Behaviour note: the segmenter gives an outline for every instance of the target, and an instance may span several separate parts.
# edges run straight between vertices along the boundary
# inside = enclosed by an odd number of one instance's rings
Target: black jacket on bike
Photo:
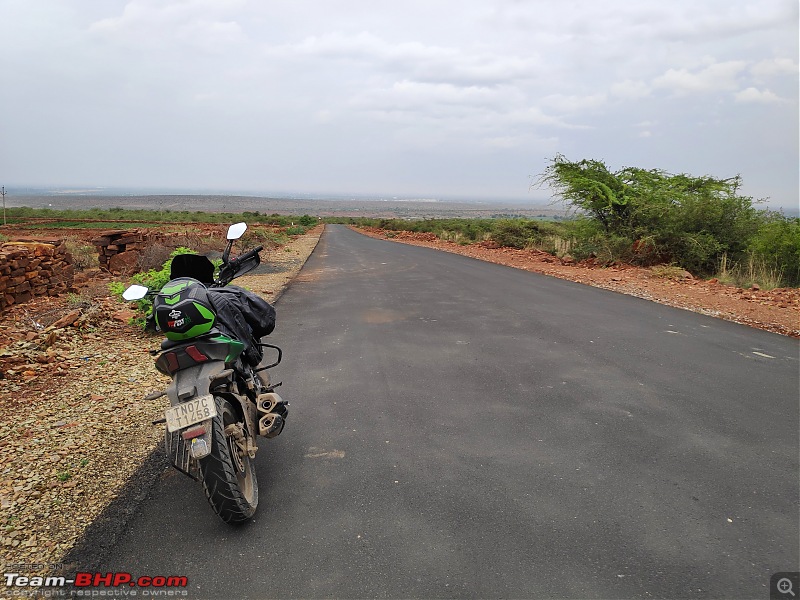
[[[207,257],[193,254],[174,256],[171,266],[170,278],[190,277],[199,281],[208,287],[207,293],[214,306],[217,320],[215,326],[223,333],[245,344],[244,356],[248,363],[254,366],[260,362],[262,357],[261,348],[253,344],[272,332],[275,328],[276,314],[275,309],[266,301],[256,294],[237,286],[211,287],[213,283],[214,266]]]

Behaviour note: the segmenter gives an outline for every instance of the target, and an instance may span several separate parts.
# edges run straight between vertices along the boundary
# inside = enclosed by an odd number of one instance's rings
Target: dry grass
[[[650,268],[650,272],[656,277],[668,279],[684,279],[691,275],[684,269],[676,265],[657,265]]]
[[[168,246],[159,242],[148,243],[140,255],[136,267],[137,272],[145,272],[152,269],[156,270],[160,270],[165,262],[169,259],[174,249],[173,245]]]
[[[724,254],[720,262],[720,266],[717,277],[721,282],[745,288],[749,288],[756,284],[762,289],[767,290],[783,287],[783,274],[782,270],[770,265],[763,261],[756,259],[751,253],[746,261],[738,263],[731,263],[728,259],[727,254]]]
[[[99,267],[98,255],[97,248],[93,245],[87,243],[77,237],[69,237],[65,239],[67,250],[72,255],[72,261],[75,271],[80,272],[89,269]]]

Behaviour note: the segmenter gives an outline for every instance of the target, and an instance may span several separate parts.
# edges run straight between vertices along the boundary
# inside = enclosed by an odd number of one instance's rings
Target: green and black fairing
[[[156,360],[156,367],[161,373],[171,376],[181,370],[211,361],[221,361],[228,365],[234,362],[242,353],[245,347],[244,343],[219,333],[213,333],[182,343],[166,343],[161,346],[164,350]]]
[[[181,277],[172,280],[166,284],[156,296],[153,302],[153,312],[157,324],[167,338],[172,341],[179,341],[188,340],[209,333],[216,323],[216,313],[206,288],[200,281],[187,277]]]

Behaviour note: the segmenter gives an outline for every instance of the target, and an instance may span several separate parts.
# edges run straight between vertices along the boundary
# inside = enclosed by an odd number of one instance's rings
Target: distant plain
[[[96,208],[106,209],[115,208],[159,210],[175,212],[190,211],[242,213],[257,211],[262,214],[304,215],[320,216],[422,219],[427,218],[481,218],[500,217],[553,218],[566,215],[566,210],[561,206],[533,202],[526,204],[507,202],[470,202],[388,199],[375,200],[365,199],[321,199],[193,194],[179,195],[132,195],[128,196],[87,194],[53,195],[28,195],[6,194],[6,206],[12,207],[51,208],[55,210],[75,209],[80,210]]]

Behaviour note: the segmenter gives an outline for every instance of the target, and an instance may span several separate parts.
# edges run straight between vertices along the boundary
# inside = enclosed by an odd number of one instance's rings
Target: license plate
[[[216,411],[214,399],[212,395],[206,395],[181,403],[166,410],[165,415],[168,431],[173,432],[190,426],[216,416]]]

